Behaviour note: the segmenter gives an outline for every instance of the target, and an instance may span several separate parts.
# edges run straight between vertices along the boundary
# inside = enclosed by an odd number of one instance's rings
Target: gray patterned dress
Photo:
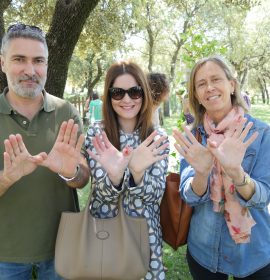
[[[151,254],[149,270],[144,279],[156,279],[161,280],[165,279],[165,275],[162,260],[162,240],[159,213],[159,207],[165,188],[165,181],[168,165],[168,158],[162,160],[154,164],[146,170],[142,181],[139,185],[135,185],[128,169],[126,169],[122,186],[120,188],[115,188],[104,170],[95,160],[89,157],[88,162],[93,178],[93,186],[94,188],[90,208],[92,215],[98,218],[110,218],[116,216],[118,211],[117,206],[119,195],[121,194],[123,198],[123,205],[126,213],[131,216],[143,216],[147,219],[149,230],[149,238]],[[126,134],[120,130],[120,139],[121,149],[128,145],[134,149],[141,143],[138,130],[130,134]],[[85,145],[87,149],[94,150],[91,138],[101,130],[97,124],[88,128]],[[162,129],[158,129],[159,135],[167,135]],[[163,153],[169,154],[169,146]]]

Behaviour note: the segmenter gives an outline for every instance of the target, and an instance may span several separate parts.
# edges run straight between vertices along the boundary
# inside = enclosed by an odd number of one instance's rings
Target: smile
[[[131,106],[122,106],[120,107],[124,110],[130,110],[134,108],[134,105],[129,105]]]
[[[206,99],[209,101],[214,100],[220,98],[220,95],[213,95],[215,96],[211,96]]]

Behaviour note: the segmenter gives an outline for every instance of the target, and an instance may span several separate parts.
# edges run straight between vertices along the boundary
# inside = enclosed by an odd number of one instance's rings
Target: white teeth
[[[219,96],[212,96],[207,98],[209,99],[207,100],[211,100],[219,98]]]

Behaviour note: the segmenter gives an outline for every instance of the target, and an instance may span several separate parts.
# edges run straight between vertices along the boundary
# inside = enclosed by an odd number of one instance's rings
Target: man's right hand
[[[8,139],[4,141],[5,150],[4,155],[4,168],[0,175],[0,186],[2,191],[2,189],[6,190],[16,182],[24,176],[30,174],[36,169],[37,165],[30,160],[31,156],[25,146],[21,135],[17,134],[15,135],[11,134]],[[1,191],[0,194],[1,196]]]

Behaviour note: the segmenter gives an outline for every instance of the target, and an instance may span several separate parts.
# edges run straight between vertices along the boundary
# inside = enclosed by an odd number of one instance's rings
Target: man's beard
[[[9,87],[11,87],[14,92],[19,96],[25,98],[34,98],[40,94],[44,88],[45,83],[46,81],[46,77],[42,78],[38,78],[35,74],[31,77],[26,75],[23,76],[19,77],[15,80],[9,81]],[[23,87],[20,82],[22,81],[26,81],[28,80],[32,81],[36,83],[36,86],[31,88]]]

